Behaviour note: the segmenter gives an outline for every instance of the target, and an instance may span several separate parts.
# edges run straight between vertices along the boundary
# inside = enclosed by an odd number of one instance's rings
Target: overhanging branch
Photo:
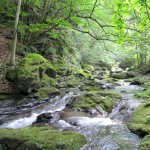
[[[81,30],[79,29],[73,28],[73,29],[82,33],[88,34],[89,35],[93,38],[97,40],[101,40],[106,41],[116,42],[116,40],[112,40],[108,38],[104,38],[98,37],[94,35],[88,31]]]

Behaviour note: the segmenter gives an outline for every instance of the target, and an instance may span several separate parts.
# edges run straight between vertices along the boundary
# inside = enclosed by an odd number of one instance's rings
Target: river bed
[[[119,80],[118,82],[121,86],[116,86],[115,89],[111,89],[111,91],[116,92],[122,95],[122,99],[118,103],[111,113],[103,112],[107,115],[101,116],[95,116],[93,117],[85,113],[79,112],[66,111],[68,115],[65,119],[58,118],[52,122],[53,126],[60,130],[60,131],[65,130],[72,130],[85,136],[87,140],[87,145],[79,150],[137,150],[140,143],[140,138],[136,135],[130,132],[126,125],[126,122],[134,109],[140,105],[140,101],[136,100],[130,92],[136,90],[141,90],[143,89],[136,85],[130,85],[130,83],[123,80]],[[47,104],[42,106],[42,109],[36,109],[27,114],[23,117],[19,117],[14,120],[9,120],[1,125],[1,127],[6,128],[11,128],[16,129],[21,128],[32,125],[36,120],[38,115],[45,113],[55,113],[60,112],[64,110],[67,104],[73,97],[77,97],[85,93],[83,92],[74,94],[74,92],[70,92],[61,96],[57,96],[47,102]]]

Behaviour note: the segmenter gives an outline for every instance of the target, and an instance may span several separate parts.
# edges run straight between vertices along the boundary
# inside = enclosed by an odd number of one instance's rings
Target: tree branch
[[[88,31],[84,31],[79,29],[73,28],[73,29],[82,33],[88,34],[89,35],[95,39],[98,40],[108,41],[115,42],[115,40],[112,40],[108,38],[104,38],[98,37],[94,35]]]
[[[121,59],[117,54],[110,50],[109,51],[104,41],[103,42],[105,49],[113,54],[119,59],[121,60]]]
[[[92,10],[90,16],[91,17],[95,9],[97,2],[97,0],[96,0]]]

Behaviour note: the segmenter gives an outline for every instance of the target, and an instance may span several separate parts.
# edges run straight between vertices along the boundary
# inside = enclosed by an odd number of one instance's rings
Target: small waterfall
[[[109,118],[113,119],[114,116],[118,114],[119,110],[127,103],[123,100],[121,100],[118,104],[112,111],[113,112],[109,114],[108,117]]]
[[[30,116],[28,117],[20,118],[16,120],[11,121],[3,124],[2,126],[1,124],[1,127],[8,128],[12,128],[14,129],[21,128],[32,125],[36,120],[38,115],[42,114],[43,113],[50,113],[48,112],[53,113],[58,111],[62,111],[65,108],[66,104],[70,101],[72,97],[76,97],[81,95],[82,93],[83,95],[83,92],[76,95],[73,95],[73,92],[70,92],[64,95],[61,99],[60,96],[56,96],[55,98],[51,99],[50,100],[50,104],[46,106],[45,107],[44,109],[36,112],[32,112]]]
[[[124,80],[120,80],[116,83],[118,83],[122,86],[126,86],[125,87],[130,85],[130,82],[125,82]]]
[[[129,117],[132,112],[134,108],[136,108],[139,104],[136,99],[133,99],[133,94],[129,94],[128,91],[135,90],[140,87],[132,85],[128,82],[124,82],[124,80],[120,80],[119,83],[122,85],[110,90],[119,93],[123,96],[123,99],[120,101],[118,103],[109,115],[106,111],[104,111],[99,105],[95,108],[91,108],[89,115],[81,114],[80,115],[73,111],[73,115],[69,116],[68,113],[62,120],[58,120],[54,123],[56,128],[60,130],[60,131],[70,129],[84,135],[87,140],[87,144],[79,150],[115,150],[119,149],[124,150],[138,150],[138,146],[140,142],[140,140],[138,136],[130,132],[128,128],[123,123],[125,119]],[[38,115],[45,113],[53,113],[63,111],[66,106],[66,104],[70,103],[72,99],[81,95],[86,92],[79,92],[77,95],[72,92],[68,92],[63,96],[57,96],[54,98],[50,99],[48,104],[41,110],[34,110],[29,117],[28,113],[25,117],[8,122],[4,123],[1,127],[8,128],[12,128],[14,129],[21,128],[32,125],[32,123],[36,121]],[[63,113],[67,112],[66,109]],[[120,92],[124,90],[126,92]]]

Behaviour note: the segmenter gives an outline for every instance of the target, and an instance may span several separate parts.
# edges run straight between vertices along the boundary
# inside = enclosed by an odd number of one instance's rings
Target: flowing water
[[[140,105],[139,101],[133,98],[133,94],[128,93],[131,91],[137,90],[141,90],[143,89],[138,86],[134,85],[130,85],[129,83],[125,82],[122,80],[120,80],[119,83],[122,86],[117,86],[113,91],[121,94],[123,98],[119,101],[117,105],[109,115],[108,113],[103,111],[101,107],[96,109],[102,112],[106,115],[93,117],[86,115],[83,113],[74,112],[63,120],[59,119],[55,124],[59,130],[62,130],[70,128],[76,132],[77,132],[84,135],[87,139],[87,145],[80,149],[82,150],[137,150],[140,142],[140,138],[136,135],[130,132],[130,130],[126,127],[125,123],[128,119],[130,115],[135,108]],[[49,101],[49,104],[44,106],[42,110],[35,110],[29,114],[28,114],[24,117],[18,118],[14,120],[6,122],[5,123],[1,125],[1,127],[10,128],[15,128],[13,129],[21,128],[32,125],[36,120],[38,115],[49,112],[52,113],[56,112],[60,112],[65,109],[66,105],[67,104],[73,99],[71,98],[77,97],[84,93],[84,92],[76,94],[72,93],[74,92],[68,92],[70,93],[66,93],[63,97],[59,96],[57,96]]]

